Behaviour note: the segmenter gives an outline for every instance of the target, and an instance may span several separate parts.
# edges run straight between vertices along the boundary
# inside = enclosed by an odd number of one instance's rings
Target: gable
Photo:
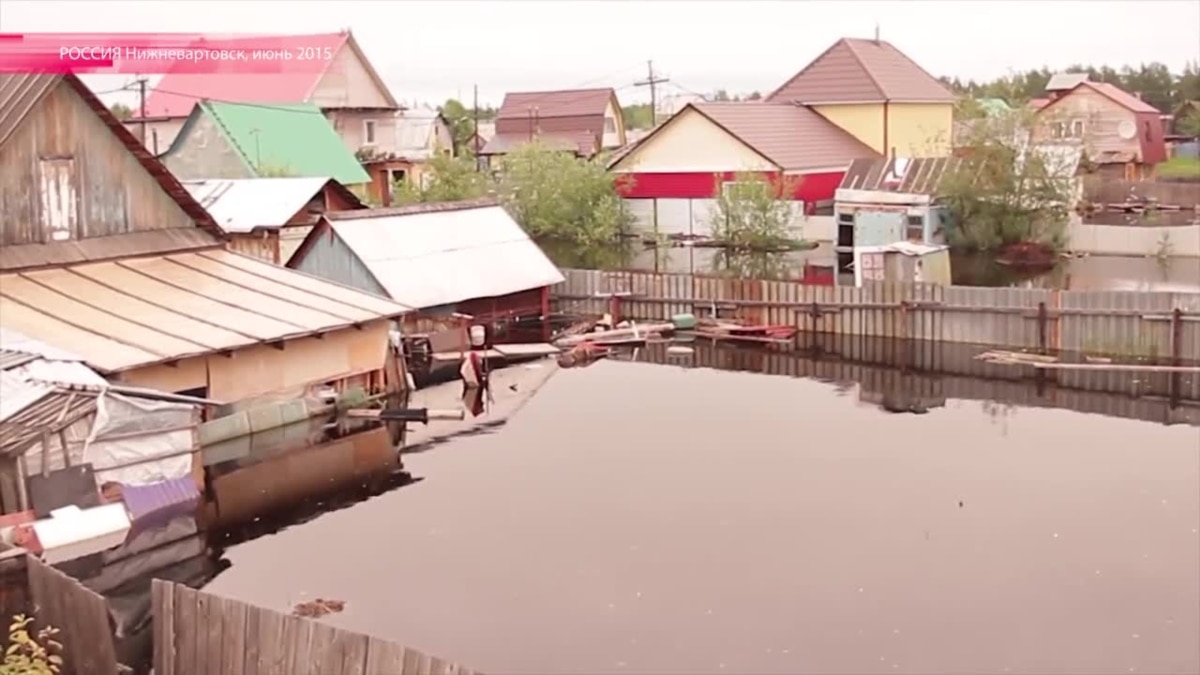
[[[0,188],[0,212],[5,214],[0,242],[6,245],[49,244],[161,230],[202,227],[217,231],[211,218],[175,179],[75,76],[14,74],[0,76],[0,120],[4,121],[0,149],[0,162],[5,168]]]
[[[778,171],[779,167],[692,107],[688,107],[673,117],[611,166],[612,171],[634,173],[705,173],[734,171]]]
[[[884,41],[843,38],[820,55],[807,66],[767,97],[767,101],[803,103],[807,105],[820,104],[902,102],[936,102],[953,103],[956,97],[935,78],[893,45]]]
[[[366,59],[351,38],[344,44],[337,53],[326,71],[320,78],[307,101],[323,108],[384,108],[391,109],[399,107]]]

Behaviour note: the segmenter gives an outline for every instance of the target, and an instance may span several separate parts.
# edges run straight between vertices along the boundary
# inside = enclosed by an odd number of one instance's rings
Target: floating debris
[[[295,616],[310,618],[320,618],[329,614],[343,612],[345,605],[345,601],[339,600],[330,600],[318,598],[316,600],[300,603],[295,606],[292,613]]]

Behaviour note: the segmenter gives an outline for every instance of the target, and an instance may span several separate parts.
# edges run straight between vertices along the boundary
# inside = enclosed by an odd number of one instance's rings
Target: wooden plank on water
[[[222,634],[221,655],[219,669],[220,675],[245,675],[247,619],[247,615],[250,608],[243,603],[226,598],[219,598],[222,621]],[[210,673],[212,669],[210,660]]]
[[[151,588],[153,632],[153,668],[155,675],[175,675],[175,668],[174,585],[160,579],[153,579]]]
[[[367,662],[364,675],[396,675],[403,672],[406,648],[388,641],[377,638],[370,638],[368,642],[367,655]]]

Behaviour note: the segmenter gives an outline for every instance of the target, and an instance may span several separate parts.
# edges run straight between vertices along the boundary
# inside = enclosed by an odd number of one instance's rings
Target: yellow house
[[[887,155],[903,157],[927,157],[948,156],[951,151],[954,95],[934,77],[889,43],[877,40],[842,38],[766,98],[768,102],[802,104],[808,106],[876,151]]]

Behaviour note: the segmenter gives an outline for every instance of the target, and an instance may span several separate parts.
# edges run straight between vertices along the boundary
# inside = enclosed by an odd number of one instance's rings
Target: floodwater
[[[206,590],[280,610],[316,596],[346,600],[346,612],[324,619],[335,625],[383,636],[488,673],[1194,673],[1200,670],[1200,430],[1049,409],[1018,408],[997,419],[985,403],[952,399],[922,415],[892,414],[858,400],[851,389],[813,380],[603,360],[591,367],[558,372],[502,427],[405,455],[404,467],[422,481],[225,551],[230,566]],[[512,398],[516,383],[498,388],[497,398]]]
[[[1065,260],[1050,271],[1028,274],[997,263],[991,257],[980,255],[953,255],[952,260],[953,282],[959,286],[1027,287],[1068,290],[1121,291],[1152,291],[1194,293],[1200,292],[1200,257],[1175,257],[1162,259],[1148,256],[1090,256]]]

